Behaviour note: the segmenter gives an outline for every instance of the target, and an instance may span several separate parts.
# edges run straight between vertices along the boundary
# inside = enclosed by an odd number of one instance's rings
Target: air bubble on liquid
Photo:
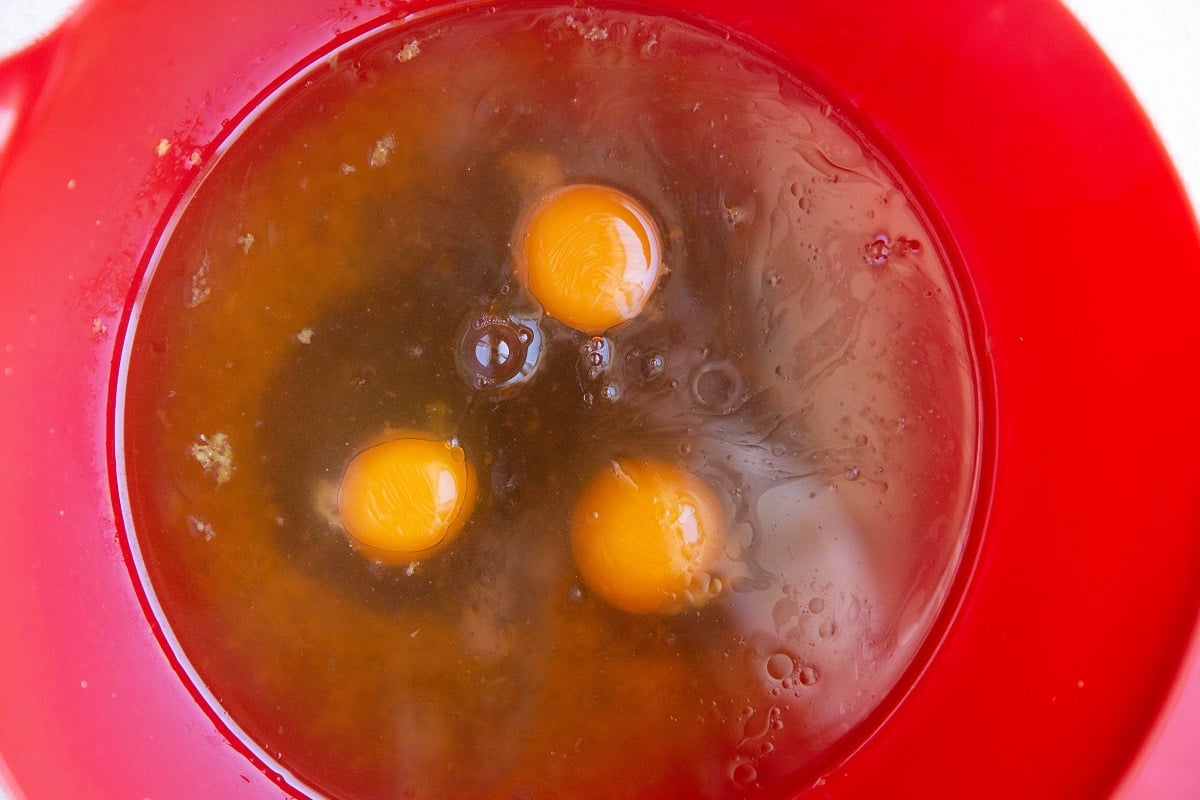
[[[620,389],[616,384],[610,383],[602,387],[600,391],[600,395],[606,402],[616,402],[620,397]]]
[[[795,669],[795,663],[789,654],[781,652],[776,652],[769,656],[766,662],[766,671],[769,677],[774,680],[780,681],[791,675]]]
[[[460,331],[454,359],[460,375],[476,390],[492,389],[504,394],[512,393],[530,378],[538,364],[541,346],[541,336],[534,321],[488,312],[483,312],[467,318]]]
[[[813,597],[809,602],[808,607],[809,611],[814,614],[819,614],[823,612],[825,607],[825,600],[821,597]]]
[[[595,380],[609,368],[612,358],[612,344],[606,337],[598,336],[590,339],[579,348],[581,366],[585,375],[588,380]]]
[[[864,257],[867,263],[876,266],[888,263],[891,258],[902,258],[912,253],[919,253],[921,248],[920,242],[903,236],[897,238],[893,241],[885,234],[880,234],[864,247]]]
[[[852,466],[844,471],[844,477],[850,481],[857,481],[861,474],[860,468],[856,466]]]
[[[885,235],[880,235],[873,240],[864,247],[864,258],[867,264],[875,266],[880,266],[888,263],[891,252],[891,244],[889,238]]]
[[[509,343],[501,339],[497,339],[489,335],[485,335],[476,340],[474,356],[476,361],[482,366],[494,366],[497,370],[502,369],[504,364],[514,357],[514,353]]]
[[[860,447],[865,447],[869,442],[868,437],[864,434],[859,434],[855,439],[855,444]]]
[[[648,379],[652,379],[657,377],[662,374],[665,366],[665,360],[663,356],[656,353],[646,356],[643,362],[642,369],[644,377]]]
[[[835,636],[837,632],[837,624],[829,619],[820,625],[818,632],[821,639],[829,639]]]
[[[819,679],[819,675],[816,669],[810,666],[802,667],[798,675],[799,681],[802,685],[811,687],[817,683]]]
[[[750,763],[746,761],[738,760],[732,764],[729,772],[729,776],[733,783],[743,787],[747,787],[751,785],[756,781],[758,776],[756,768]]]
[[[744,393],[744,384],[739,371],[731,363],[722,361],[703,364],[693,375],[691,386],[693,399],[701,406],[720,414],[731,413],[741,405]]]
[[[608,339],[602,336],[597,336],[589,339],[580,349],[585,353],[598,355],[601,361],[607,362],[611,349],[611,345]]]

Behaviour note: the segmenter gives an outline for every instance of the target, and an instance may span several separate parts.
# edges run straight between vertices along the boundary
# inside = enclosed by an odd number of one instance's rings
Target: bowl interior
[[[1200,499],[1193,490],[1197,469],[1185,456],[1200,447],[1200,389],[1193,377],[1190,321],[1200,307],[1200,240],[1181,188],[1148,124],[1112,68],[1069,15],[1054,3],[872,2],[761,3],[750,8],[709,0],[641,3],[699,17],[757,39],[848,109],[908,172],[962,257],[976,310],[991,416],[977,559],[964,570],[956,608],[935,637],[926,671],[870,740],[807,792],[809,796],[1012,796],[1034,787],[1045,796],[1098,796],[1113,788],[1143,740],[1186,647],[1200,599]],[[0,88],[17,120],[0,157],[0,379],[4,556],[0,563],[0,688],[0,753],[15,786],[30,796],[278,796],[282,780],[226,734],[226,720],[207,712],[165,651],[127,566],[130,556],[112,504],[118,464],[110,444],[118,339],[137,277],[170,211],[197,175],[191,153],[210,159],[236,124],[304,59],[400,13],[382,4],[214,1],[202,15],[180,0],[140,7],[95,0],[49,40],[0,69]]]

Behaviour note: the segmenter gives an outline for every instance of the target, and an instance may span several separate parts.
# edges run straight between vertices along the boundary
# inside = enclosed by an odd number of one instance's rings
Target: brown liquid
[[[186,661],[245,736],[299,781],[334,797],[769,797],[813,781],[896,685],[936,616],[961,555],[974,489],[977,431],[972,363],[947,268],[935,240],[888,169],[795,79],[722,38],[664,18],[573,10],[475,12],[385,32],[313,71],[265,110],[210,170],[171,231],[145,294],[128,360],[124,420],[128,510],[150,587]],[[589,594],[572,566],[567,530],[575,493],[602,463],[619,454],[675,459],[716,488],[731,518],[721,596],[703,608],[667,617],[630,617]],[[669,271],[644,314],[593,341],[541,315],[510,274],[509,239],[524,206],[545,189],[573,181],[606,183],[634,195],[659,219]],[[446,551],[421,564],[388,568],[358,556],[338,526],[333,499],[345,463],[369,441],[390,429],[416,429],[458,439],[479,472],[480,498],[470,523]],[[464,326],[484,312],[517,315],[537,332],[536,367],[503,386],[476,391],[462,370]]]

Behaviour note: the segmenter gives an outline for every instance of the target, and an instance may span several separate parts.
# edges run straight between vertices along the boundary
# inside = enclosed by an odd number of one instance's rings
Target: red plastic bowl
[[[1145,119],[1114,71],[1072,18],[1053,1],[829,0],[730,3],[725,0],[643,0],[736,28],[774,48],[856,112],[909,168],[964,259],[978,309],[993,418],[986,473],[990,502],[980,510],[980,548],[922,677],[871,739],[803,797],[1100,797],[1112,792],[1143,744],[1184,655],[1200,603],[1200,383],[1196,375],[1195,320],[1200,313],[1200,237],[1179,185]],[[0,151],[0,776],[29,797],[266,798],[288,793],[199,701],[166,654],[134,585],[114,513],[109,425],[116,343],[132,286],[167,212],[194,177],[191,150],[210,158],[231,126],[304,56],[431,2],[302,0],[125,3],[93,0],[45,42],[0,66],[0,110],[11,110],[15,124]],[[161,138],[176,144],[177,159],[155,154]]]

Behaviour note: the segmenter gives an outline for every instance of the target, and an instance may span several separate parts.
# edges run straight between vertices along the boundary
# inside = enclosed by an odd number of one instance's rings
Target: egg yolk
[[[352,544],[367,556],[388,563],[406,563],[434,554],[458,534],[474,509],[477,490],[475,473],[462,448],[447,442],[420,438],[399,438],[372,446],[355,456],[344,473],[338,491],[338,514]]]
[[[526,214],[515,242],[515,263],[518,276],[551,317],[593,336],[638,315],[644,309],[657,283],[661,267],[661,237],[650,215],[631,197],[607,186],[579,184],[552,191],[533,204]]]
[[[725,517],[719,502],[709,487],[694,476],[666,462],[649,459],[620,459],[611,462],[586,485],[574,508],[570,541],[576,566],[589,588],[612,605],[631,613],[672,613],[704,604],[720,590],[721,582],[711,573],[724,548]]]

